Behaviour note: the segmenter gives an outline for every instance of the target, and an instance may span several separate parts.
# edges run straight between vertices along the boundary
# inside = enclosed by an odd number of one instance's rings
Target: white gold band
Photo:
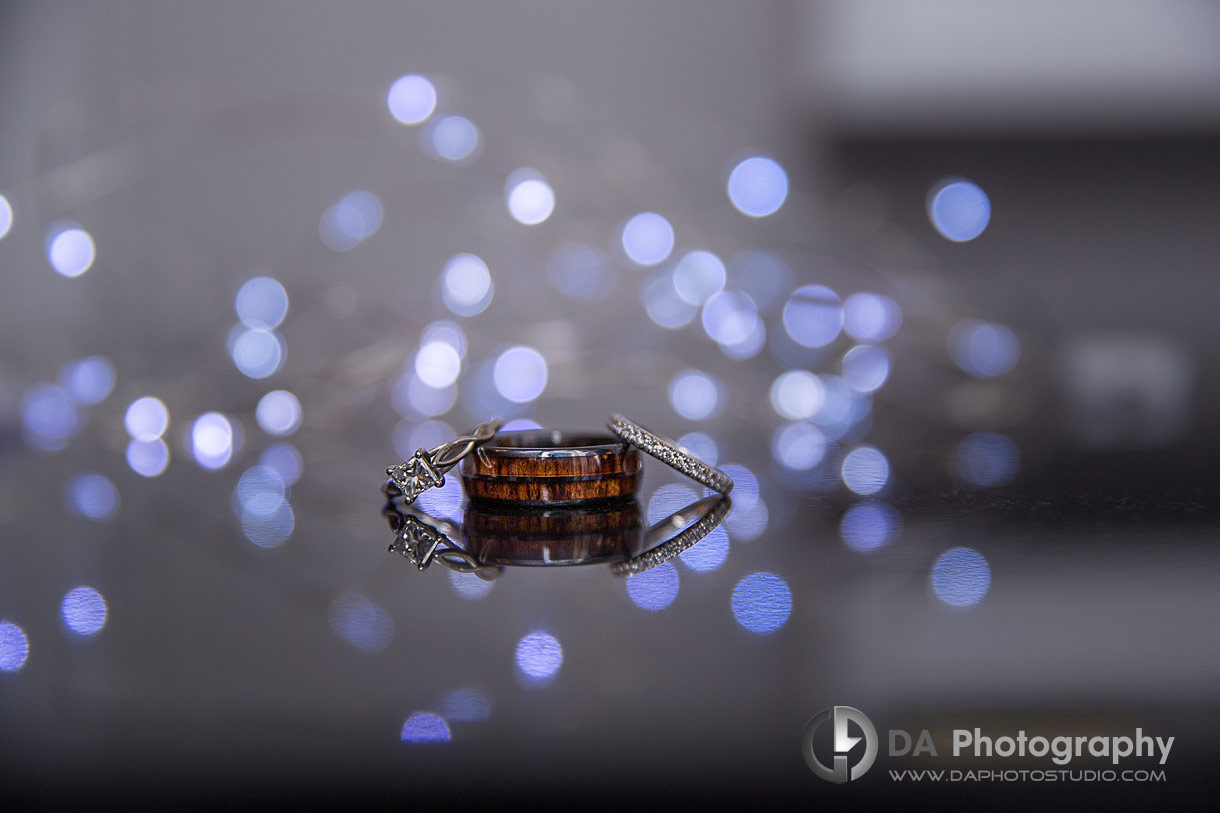
[[[734,486],[732,479],[724,472],[699,460],[682,448],[674,441],[654,433],[618,414],[612,414],[607,428],[623,441],[635,446],[645,453],[720,494],[727,496]]]

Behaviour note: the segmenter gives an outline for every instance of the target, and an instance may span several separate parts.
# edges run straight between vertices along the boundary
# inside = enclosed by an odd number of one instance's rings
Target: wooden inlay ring
[[[524,504],[576,504],[588,501],[634,497],[641,482],[643,461],[639,450],[610,434],[540,430],[501,432],[461,461],[460,471],[467,496],[472,500],[512,501]]]
[[[463,547],[481,563],[488,565],[531,566],[561,566],[619,562],[639,555],[643,551],[644,533],[642,513],[637,500],[609,500],[568,507],[528,507],[506,502],[468,502],[462,520]]]

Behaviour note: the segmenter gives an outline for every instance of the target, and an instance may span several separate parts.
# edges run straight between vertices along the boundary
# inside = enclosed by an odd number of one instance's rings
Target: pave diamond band
[[[402,495],[407,504],[412,503],[419,494],[432,487],[442,487],[445,482],[445,473],[480,445],[492,439],[501,424],[501,420],[493,420],[477,426],[469,435],[457,437],[430,450],[420,449],[408,460],[386,469],[386,473]]]
[[[731,478],[722,471],[699,460],[682,448],[674,441],[651,432],[621,415],[613,414],[607,426],[616,436],[688,477],[723,495],[729,494],[734,484]]]
[[[718,527],[732,507],[731,499],[726,496],[709,496],[692,503],[657,523],[646,532],[644,546],[649,549],[644,553],[612,565],[611,570],[615,575],[624,576],[636,575],[659,565],[679,555],[700,541]],[[674,528],[691,523],[677,534],[665,539]],[[658,538],[666,540],[657,545]]]

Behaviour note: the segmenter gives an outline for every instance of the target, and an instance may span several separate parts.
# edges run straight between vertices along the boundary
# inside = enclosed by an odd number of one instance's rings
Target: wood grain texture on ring
[[[501,433],[463,460],[460,469],[467,496],[473,500],[510,501],[535,504],[571,504],[585,501],[633,497],[640,486],[643,461],[637,449],[608,434],[578,433],[539,430]]]
[[[574,507],[554,509],[512,507],[511,503],[469,502],[463,516],[462,529],[466,549],[485,564],[548,566],[578,565],[619,561],[638,555],[643,549],[644,532],[641,508],[636,500],[601,502],[602,508]]]

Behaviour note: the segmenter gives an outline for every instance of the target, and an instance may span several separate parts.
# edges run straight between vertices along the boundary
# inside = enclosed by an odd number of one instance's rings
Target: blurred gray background
[[[443,799],[578,794],[819,798],[832,791],[800,762],[798,737],[811,714],[836,702],[864,709],[881,728],[1017,718],[1023,725],[1111,731],[1142,724],[1180,737],[1168,790],[1180,797],[1203,786],[1216,679],[1217,321],[1220,196],[1220,9],[1210,2],[807,2],[761,3],[8,3],[0,11],[0,740],[4,777],[21,792],[211,798],[260,793]],[[377,490],[384,467],[492,416],[550,427],[595,429],[620,411],[731,470],[739,484],[728,523],[668,568],[624,582],[602,568],[510,570],[492,584],[391,558]],[[677,476],[651,463],[640,502],[652,521],[699,495]],[[645,263],[628,225],[638,213],[662,214],[673,245]],[[454,479],[424,507],[460,520]]]

